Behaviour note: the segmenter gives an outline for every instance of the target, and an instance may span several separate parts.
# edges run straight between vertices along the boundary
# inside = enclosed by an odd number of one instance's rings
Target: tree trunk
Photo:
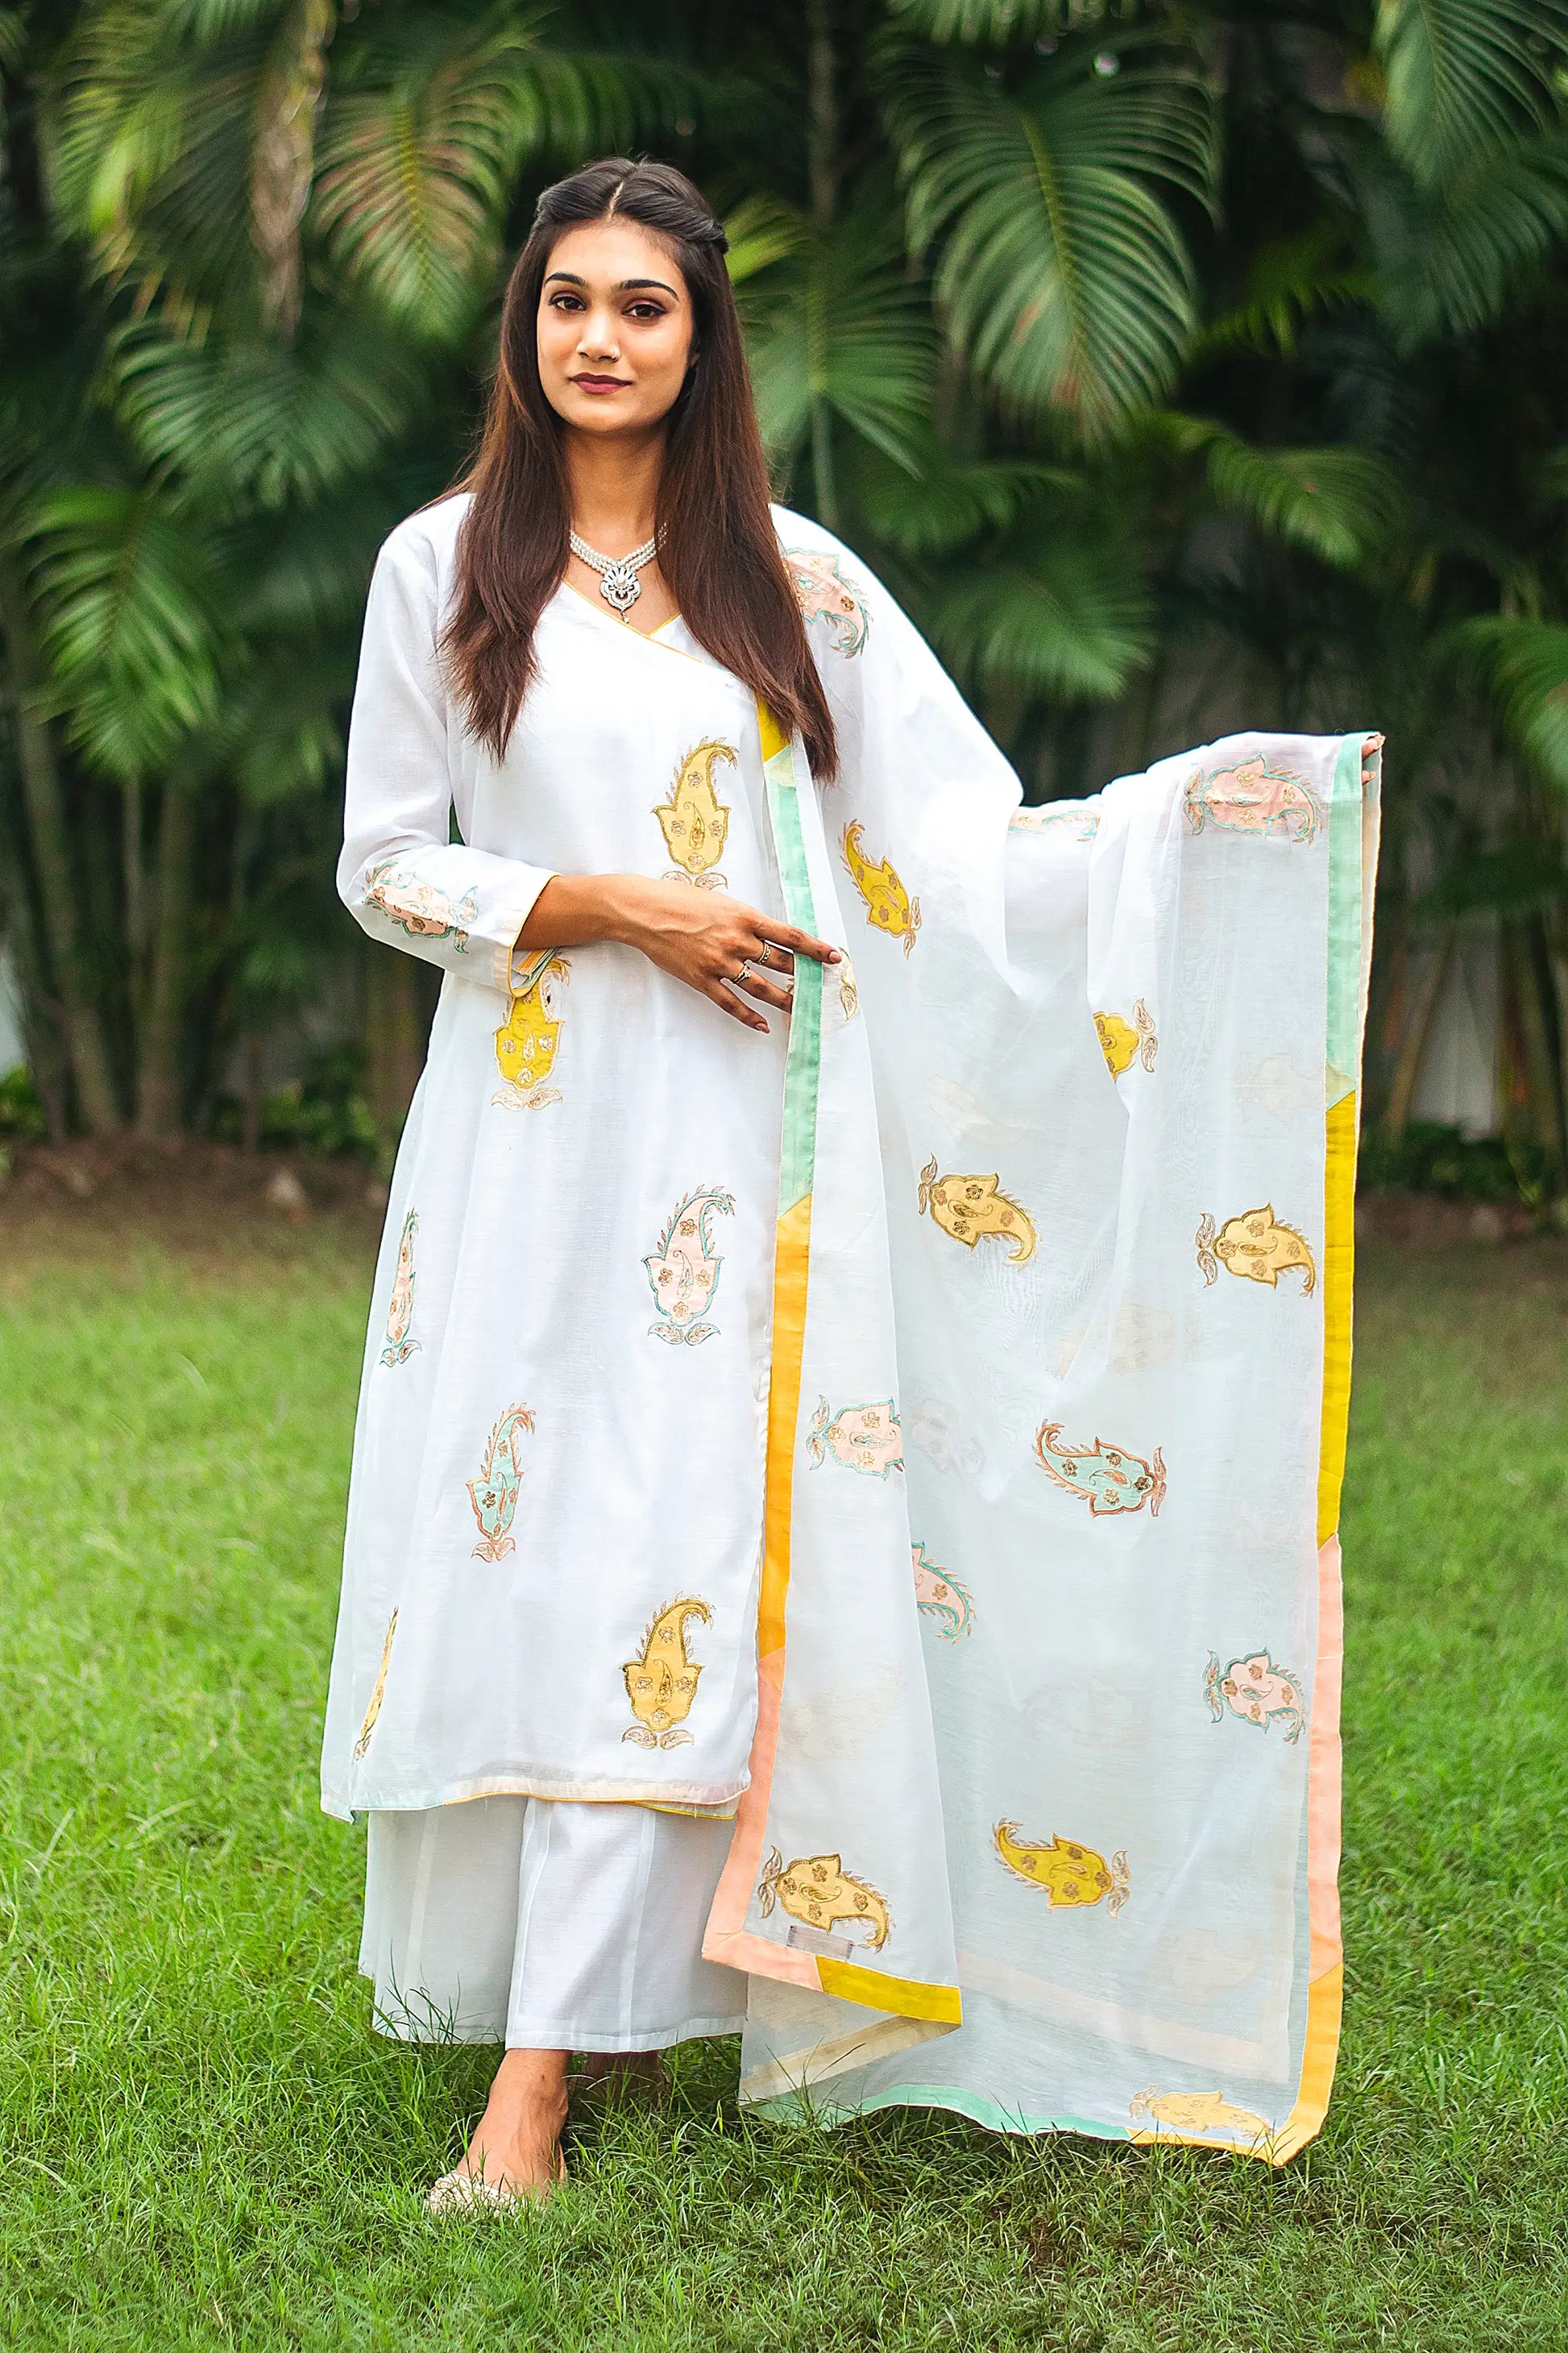
[[[195,806],[193,795],[172,785],[164,787],[156,860],[156,896],[145,1003],[140,1038],[137,1134],[147,1138],[165,1139],[179,1134],[182,1122],[182,1043],[187,961],[186,949],[195,828]]]
[[[429,1021],[419,987],[420,974],[411,957],[370,944],[365,971],[365,1032],[369,1105],[383,1145],[396,1144],[424,1063]]]
[[[18,766],[43,923],[59,1013],[59,1022],[82,1124],[94,1135],[113,1133],[122,1125],[105,1039],[84,966],[76,926],[80,894],[74,886],[64,792],[53,740],[36,702],[40,670],[29,618],[15,571],[0,567],[0,625],[12,693]]]
[[[1435,1011],[1451,963],[1456,934],[1451,925],[1445,929],[1436,951],[1408,999],[1384,1124],[1388,1134],[1401,1135],[1407,1126],[1420,1065]]]
[[[22,1028],[29,1073],[43,1111],[47,1132],[51,1142],[62,1141],[68,1131],[66,1110],[67,1077],[61,1055],[58,1005],[50,994],[28,886],[14,845],[0,841],[0,908],[20,987]]]

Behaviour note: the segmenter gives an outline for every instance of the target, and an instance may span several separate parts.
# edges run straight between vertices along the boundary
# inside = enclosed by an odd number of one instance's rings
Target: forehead
[[[553,271],[564,271],[583,280],[593,290],[608,290],[629,280],[655,278],[685,299],[685,281],[669,243],[665,238],[630,220],[616,216],[578,226],[564,231],[552,248],[546,268],[546,280]]]

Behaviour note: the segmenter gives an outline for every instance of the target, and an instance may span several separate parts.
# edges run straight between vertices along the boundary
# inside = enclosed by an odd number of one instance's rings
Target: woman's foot
[[[566,2052],[518,2049],[507,2051],[492,2084],[489,2101],[460,2165],[436,2187],[447,2192],[437,2202],[453,2205],[489,2204],[512,2198],[542,2199],[565,2178],[559,2139],[567,2114]],[[480,2200],[463,2184],[483,2185]]]

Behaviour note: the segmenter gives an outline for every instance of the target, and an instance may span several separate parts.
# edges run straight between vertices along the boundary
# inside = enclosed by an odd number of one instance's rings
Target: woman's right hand
[[[788,1014],[795,955],[830,965],[841,960],[840,950],[717,890],[626,874],[553,877],[542,892],[519,938],[519,947],[570,946],[598,939],[613,939],[632,946],[746,1026],[767,1032],[769,1024],[746,1000],[747,997]]]

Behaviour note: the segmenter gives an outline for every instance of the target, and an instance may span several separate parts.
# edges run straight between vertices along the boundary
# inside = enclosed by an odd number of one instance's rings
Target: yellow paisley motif
[[[625,1663],[623,1671],[628,1699],[637,1723],[625,1731],[621,1738],[645,1747],[668,1748],[691,1743],[693,1736],[679,1727],[691,1709],[702,1667],[690,1659],[686,1647],[686,1621],[694,1617],[707,1624],[712,1614],[706,1601],[683,1596],[663,1609],[649,1624],[639,1657]]]
[[[1220,2091],[1198,2094],[1161,2094],[1153,2084],[1130,2101],[1129,2112],[1135,2124],[1141,2118],[1148,2119],[1151,2129],[1133,2132],[1131,2138],[1141,2142],[1161,2138],[1160,2126],[1174,2133],[1190,2134],[1221,2131],[1243,2134],[1253,2141],[1273,2137],[1275,2127],[1260,2116],[1226,2100]]]
[[[1112,1079],[1120,1078],[1137,1060],[1145,1071],[1152,1071],[1157,1048],[1154,1024],[1142,997],[1135,1001],[1131,1024],[1114,1013],[1095,1012],[1092,1017],[1101,1049]]]
[[[395,1609],[388,1622],[381,1661],[366,1712],[353,1752],[355,1759],[363,1758],[383,1704],[391,1651],[398,1620],[398,1610]]]
[[[1104,1901],[1108,1914],[1116,1915],[1127,1900],[1130,1883],[1126,1854],[1119,1851],[1110,1860],[1088,1847],[1055,1835],[1049,1843],[1018,1840],[1018,1823],[1003,1820],[994,1826],[994,1841],[999,1860],[1016,1875],[1047,1892],[1052,1908],[1091,1906]]]
[[[765,1917],[776,1905],[797,1920],[826,1934],[839,1921],[868,1923],[871,1933],[861,1941],[871,1950],[886,1945],[892,1925],[886,1901],[872,1886],[844,1870],[837,1853],[798,1858],[785,1867],[780,1850],[774,1846],[765,1862],[758,1889],[760,1907]]]
[[[702,888],[721,888],[726,879],[715,870],[727,839],[729,810],[717,797],[713,783],[714,767],[721,760],[735,766],[739,756],[732,747],[716,740],[701,743],[681,761],[667,802],[654,807],[669,855],[677,871],[664,879],[689,881]]]
[[[559,1092],[549,1084],[559,1040],[563,1008],[562,993],[570,979],[566,960],[556,955],[542,965],[526,988],[512,996],[507,1021],[495,1033],[497,1066],[504,1085],[490,1097],[493,1104],[514,1109],[534,1109],[563,1100]]]
[[[1036,1253],[1036,1233],[1028,1215],[1014,1198],[1000,1190],[997,1174],[939,1176],[934,1156],[921,1171],[919,1187],[919,1206],[921,1215],[928,1211],[944,1233],[973,1250],[983,1237],[997,1237],[1009,1242],[1008,1263],[1023,1264]]]
[[[1307,1240],[1296,1229],[1276,1219],[1270,1203],[1231,1219],[1216,1229],[1214,1219],[1206,1213],[1200,1221],[1195,1237],[1197,1261],[1207,1286],[1216,1282],[1221,1266],[1236,1276],[1276,1287],[1281,1272],[1300,1269],[1305,1275],[1300,1296],[1311,1294],[1316,1285],[1315,1261]]]
[[[843,858],[857,889],[868,909],[868,923],[892,937],[901,939],[906,956],[910,955],[921,923],[919,897],[911,899],[889,859],[874,864],[865,857],[860,846],[863,828],[858,820],[846,828],[841,845]]]

